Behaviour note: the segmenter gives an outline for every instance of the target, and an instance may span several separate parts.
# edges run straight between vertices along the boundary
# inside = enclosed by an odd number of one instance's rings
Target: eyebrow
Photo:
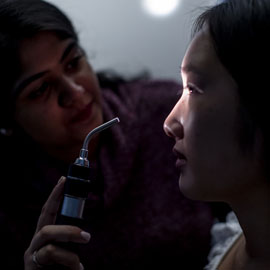
[[[78,45],[77,44],[76,41],[72,41],[66,48],[63,54],[62,55],[61,60],[60,58],[60,63],[62,63],[69,54],[74,47]]]
[[[19,82],[17,86],[15,86],[11,94],[13,96],[11,97],[16,97],[22,92],[25,87],[34,81],[44,76],[49,71],[42,71],[44,72],[40,72],[24,79],[20,82]],[[61,57],[59,62],[62,63],[67,57],[71,51],[76,45],[77,47],[77,42],[75,41],[71,41],[65,49]]]
[[[11,95],[12,97],[16,97],[22,92],[25,87],[34,81],[44,76],[48,71],[45,71],[38,73],[31,76],[27,78],[22,81],[16,86],[14,88],[12,91]]]
[[[204,74],[194,66],[189,64],[190,65],[182,66],[181,67],[181,72],[186,73],[184,74],[190,73],[194,73],[200,76],[204,76]]]

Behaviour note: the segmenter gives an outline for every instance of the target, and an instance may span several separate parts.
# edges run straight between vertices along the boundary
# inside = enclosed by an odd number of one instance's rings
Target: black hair
[[[259,128],[262,132],[264,139],[264,149],[265,147],[264,159],[269,161],[270,147],[270,129],[268,113],[269,102],[268,97],[270,90],[269,78],[270,52],[270,40],[268,36],[270,32],[270,0],[227,0],[220,4],[212,7],[203,12],[196,21],[193,29],[195,34],[202,29],[205,24],[209,27],[209,31],[217,54],[221,62],[237,83],[241,102],[240,107],[240,112],[243,126],[240,135],[242,146],[247,149],[254,143],[255,131]]]
[[[1,0],[0,7],[0,79],[1,83],[0,96],[0,127],[3,128],[9,127],[12,123],[12,102],[10,99],[11,90],[16,79],[20,73],[20,66],[18,52],[21,41],[25,38],[32,37],[42,31],[52,31],[57,34],[59,38],[63,39],[70,38],[78,42],[78,37],[72,24],[68,17],[60,10],[55,6],[47,2],[39,0]]]

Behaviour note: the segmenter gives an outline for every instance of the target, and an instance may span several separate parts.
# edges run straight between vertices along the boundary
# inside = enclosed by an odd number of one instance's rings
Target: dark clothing
[[[121,85],[118,90],[103,89],[105,121],[119,116],[121,122],[100,134],[100,146],[96,162],[90,164],[95,168],[96,188],[89,196],[84,213],[84,229],[90,232],[91,238],[90,242],[81,248],[81,260],[86,269],[92,270],[101,269],[153,269],[203,269],[210,246],[210,230],[213,220],[211,209],[208,204],[188,200],[181,193],[178,187],[179,174],[174,165],[176,158],[172,155],[173,140],[168,139],[162,130],[163,122],[177,100],[177,91],[182,88],[173,82],[165,81],[148,81]],[[23,269],[23,253],[29,245],[34,233],[36,224],[41,208],[60,176],[67,174],[67,165],[59,163],[36,150],[23,152],[26,146],[17,145],[15,158],[11,159],[12,150],[5,156],[1,166],[8,163],[3,170],[10,173],[2,176],[1,200],[0,213],[2,253],[1,263],[6,262],[9,269]]]

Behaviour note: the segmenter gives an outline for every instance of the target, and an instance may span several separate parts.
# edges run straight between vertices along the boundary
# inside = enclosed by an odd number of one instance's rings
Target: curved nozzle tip
[[[84,166],[89,167],[89,162],[87,158],[88,154],[88,146],[89,142],[93,135],[102,131],[110,127],[115,124],[120,122],[119,118],[117,117],[97,127],[91,131],[89,132],[84,141],[84,143],[82,149],[81,149],[79,158],[76,159],[75,164]]]
[[[92,130],[93,131],[90,131],[86,137],[83,145],[83,149],[88,149],[88,145],[90,140],[93,135],[102,131],[110,127],[115,124],[120,122],[119,118],[117,117],[113,119],[107,122],[106,122]]]

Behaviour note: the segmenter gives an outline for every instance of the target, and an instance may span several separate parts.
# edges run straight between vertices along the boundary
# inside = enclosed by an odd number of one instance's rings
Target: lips
[[[92,114],[92,112],[93,102],[91,102],[80,111],[71,119],[71,123],[75,123],[82,122],[88,119],[90,119],[90,118]]]
[[[177,151],[176,147],[173,148],[173,153],[175,154],[177,158],[176,165],[177,168],[181,168],[182,166],[186,165],[187,161],[187,159],[184,154],[182,154],[178,149]]]

